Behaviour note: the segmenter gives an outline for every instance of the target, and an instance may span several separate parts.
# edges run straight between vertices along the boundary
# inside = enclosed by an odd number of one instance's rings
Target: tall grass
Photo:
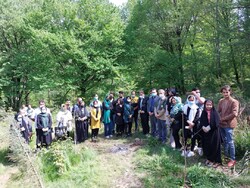
[[[203,167],[196,162],[199,161],[198,156],[188,160],[186,182],[184,182],[184,159],[179,151],[174,151],[169,147],[165,145],[157,144],[156,143],[155,139],[151,138],[146,146],[142,147],[137,153],[135,161],[136,161],[139,173],[147,174],[142,178],[145,187],[158,187],[156,188],[166,187],[166,188],[187,186],[192,187],[233,187],[234,185],[227,176],[222,173],[209,168]]]

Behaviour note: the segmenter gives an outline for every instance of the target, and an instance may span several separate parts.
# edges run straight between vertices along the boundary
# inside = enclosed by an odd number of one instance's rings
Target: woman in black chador
[[[216,167],[222,163],[221,156],[221,141],[219,125],[219,121],[220,121],[218,112],[215,110],[213,102],[210,100],[206,100],[204,104],[204,110],[203,110],[200,118],[200,122],[202,129],[202,144],[204,155],[205,155],[207,159],[205,164],[209,166],[214,165],[215,168]]]

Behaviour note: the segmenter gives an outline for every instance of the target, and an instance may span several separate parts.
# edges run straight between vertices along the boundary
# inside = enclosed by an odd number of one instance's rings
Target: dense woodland
[[[219,92],[220,85],[230,84],[240,97],[247,99],[250,95],[250,1],[244,0],[130,0],[123,7],[116,7],[107,0],[0,0],[0,96],[1,106],[10,107],[16,111],[21,104],[36,103],[38,99],[45,98],[51,106],[62,103],[66,98],[74,99],[78,96],[83,96],[87,101],[96,93],[103,97],[110,90],[115,91],[122,90],[127,91],[142,89],[148,90],[153,87],[158,88],[177,87],[181,95],[195,86],[200,87],[204,95],[211,96]]]

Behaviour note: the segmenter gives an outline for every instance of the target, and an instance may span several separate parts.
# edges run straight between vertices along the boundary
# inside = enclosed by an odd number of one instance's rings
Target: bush
[[[72,145],[72,142],[69,138],[68,140],[55,142],[53,144],[50,148],[49,150],[43,149],[39,156],[41,161],[41,165],[42,171],[47,179],[51,180],[52,181],[60,177],[72,167],[75,166],[80,163],[81,159],[81,154],[77,153],[74,149]]]
[[[235,146],[237,158],[242,158],[244,155],[246,151],[250,151],[250,127],[246,124],[239,124],[238,128],[235,131]]]
[[[197,187],[202,188],[202,187],[206,188],[221,187],[233,187],[231,181],[230,183],[229,177],[222,173],[213,169],[214,168],[205,168],[196,164],[188,169],[187,180],[190,187]]]

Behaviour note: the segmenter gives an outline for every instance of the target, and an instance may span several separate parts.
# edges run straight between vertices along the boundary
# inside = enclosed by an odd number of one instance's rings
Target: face
[[[134,96],[135,96],[135,92],[131,92],[131,95]]]
[[[191,97],[187,100],[190,101],[194,101],[194,97]]]
[[[199,97],[200,95],[200,90],[196,90],[196,93]]]
[[[41,108],[45,107],[45,103],[44,102],[40,102],[39,104],[40,108]]]
[[[142,92],[139,93],[140,96],[144,96],[144,93]]]
[[[119,93],[119,98],[123,98],[123,94],[121,93]]]
[[[231,92],[229,90],[225,89],[223,89],[222,92],[224,98],[228,98],[230,96]]]
[[[151,94],[155,96],[156,94],[157,96],[157,91],[156,90],[152,90],[151,93]]]
[[[206,106],[205,104],[206,110],[211,110],[213,106],[213,103],[211,101],[207,101]]]
[[[176,99],[174,98],[172,98],[171,102],[172,104],[176,104]]]
[[[66,105],[69,106],[70,105],[70,101],[66,101]]]

